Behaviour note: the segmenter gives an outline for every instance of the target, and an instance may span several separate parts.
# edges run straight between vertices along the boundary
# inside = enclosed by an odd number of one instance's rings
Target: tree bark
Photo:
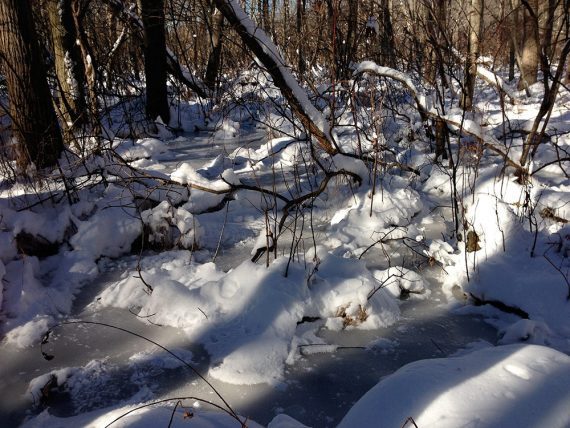
[[[477,71],[477,61],[480,49],[480,42],[482,29],[484,0],[471,0],[471,4],[469,12],[469,29],[468,52],[465,70],[465,78],[461,105],[463,109],[468,111],[472,109],[474,93],[474,88]]]
[[[63,118],[69,125],[70,129],[80,127],[85,121],[86,104],[85,99],[85,76],[81,56],[76,43],[77,37],[73,20],[70,0],[48,0],[48,11],[54,55],[55,69],[60,93],[59,106]]]
[[[164,124],[170,123],[170,110],[168,100],[166,81],[167,80],[166,57],[166,42],[164,20],[164,0],[139,0],[139,3],[143,25],[144,35],[144,62],[146,85],[146,115],[149,120],[153,121],[160,117]]]
[[[91,124],[93,136],[98,139],[102,133],[101,124],[99,120],[98,75],[98,65],[95,61],[87,35],[84,29],[84,19],[88,9],[88,4],[80,0],[71,0],[71,8],[74,24],[76,31],[76,43],[80,51],[87,90],[89,110],[89,117]]]
[[[380,42],[381,64],[394,68],[395,66],[395,48],[393,30],[389,0],[381,0],[380,5],[381,20],[382,26],[380,33]]]
[[[297,35],[298,57],[298,71],[301,76],[305,73],[306,69],[305,54],[305,42],[303,39],[303,17],[305,13],[305,0],[296,0],[296,31]]]
[[[538,0],[531,0],[529,1],[523,0],[523,34],[522,47],[521,62],[520,66],[521,70],[521,78],[518,84],[518,89],[528,89],[529,86],[537,82],[537,74],[539,66],[540,55],[539,48],[538,9]]]
[[[8,87],[9,111],[12,122],[12,130],[18,144],[16,150],[18,165],[24,170],[32,163],[39,168],[55,165],[63,148],[63,143],[46,76],[46,71],[33,22],[29,0],[0,0],[0,60]]]
[[[224,17],[218,9],[212,6],[213,11],[211,15],[212,21],[210,35],[211,50],[209,56],[206,70],[204,83],[211,89],[215,89],[217,78],[219,74],[221,64],[222,42]]]

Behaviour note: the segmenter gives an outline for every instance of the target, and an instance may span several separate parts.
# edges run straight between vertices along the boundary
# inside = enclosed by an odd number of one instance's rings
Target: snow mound
[[[214,135],[214,140],[228,140],[233,139],[239,136],[240,130],[240,123],[229,119],[224,119],[217,127],[217,129]]]
[[[429,293],[427,281],[422,278],[418,273],[402,267],[392,267],[384,271],[377,270],[373,272],[374,277],[378,280],[381,286],[396,298],[404,297],[409,294],[421,296],[427,296]]]
[[[116,153],[120,155],[124,159],[130,161],[138,159],[148,159],[168,151],[166,144],[161,140],[154,138],[145,138],[134,142],[126,140],[122,140],[119,145],[115,149]]]
[[[363,247],[367,247],[388,232],[391,238],[397,238],[396,232],[402,233],[403,229],[407,226],[411,218],[422,209],[422,203],[419,194],[414,190],[407,187],[397,187],[393,189],[388,188],[378,189],[373,198],[367,190],[362,190],[352,196],[347,207],[339,210],[331,219],[331,231],[340,242],[347,248],[353,250]],[[394,229],[390,233],[389,229]]]
[[[340,423],[339,428],[374,426],[379,428],[401,426],[411,416],[419,427],[455,428],[459,426],[496,427],[566,427],[570,425],[570,413],[567,408],[570,401],[570,357],[550,348],[533,345],[510,345],[483,349],[462,357],[419,361],[405,366],[384,379],[362,397],[352,408]]]
[[[354,259],[348,259],[329,254],[318,253],[320,261],[317,272],[310,285],[314,315],[327,318],[327,325],[329,329],[337,330],[348,327],[356,327],[362,329],[371,329],[389,326],[399,318],[399,308],[396,302],[367,269],[365,263]]]
[[[177,246],[189,249],[196,247],[199,243],[202,231],[197,219],[189,212],[183,208],[175,208],[167,201],[163,201],[157,207],[142,212],[141,217],[145,225],[149,230],[149,234],[148,238],[150,243],[156,245],[160,248],[171,248]]]

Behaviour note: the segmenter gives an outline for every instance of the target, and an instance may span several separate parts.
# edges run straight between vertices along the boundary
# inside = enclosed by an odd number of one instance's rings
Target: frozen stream
[[[321,330],[319,334],[329,343],[339,345],[333,353],[306,353],[293,365],[287,366],[284,383],[277,385],[234,386],[208,378],[237,412],[265,425],[278,413],[283,412],[310,426],[318,427],[335,426],[354,402],[383,377],[412,361],[446,356],[475,341],[484,340],[495,343],[497,331],[477,316],[453,314],[433,299],[420,301],[412,300],[401,303],[402,319],[391,327],[372,331],[355,330],[338,332]],[[63,394],[55,395],[50,401],[50,411],[61,417],[120,403],[136,395],[140,399],[192,396],[216,401],[213,392],[187,368],[154,367],[142,369],[129,364],[129,358],[136,353],[157,351],[156,346],[128,334],[96,325],[71,325],[60,329],[45,349],[54,359],[48,362],[42,358],[39,348],[17,350],[1,346],[0,391],[3,398],[0,402],[0,419],[8,426],[16,426],[31,408],[30,398],[25,395],[28,382],[41,374],[64,367],[84,367],[94,360],[105,362],[92,369],[90,382],[74,388],[77,398]],[[77,302],[78,312],[73,318],[107,323],[125,328],[157,342],[187,358],[192,353],[191,363],[202,373],[206,373],[209,359],[202,347],[188,342],[183,332],[175,328],[158,326],[142,322],[126,310],[107,308],[94,312],[89,308],[81,309],[81,305],[89,301],[115,277],[114,273],[102,274],[97,282],[86,287]],[[298,328],[308,328],[310,323],[303,323]]]

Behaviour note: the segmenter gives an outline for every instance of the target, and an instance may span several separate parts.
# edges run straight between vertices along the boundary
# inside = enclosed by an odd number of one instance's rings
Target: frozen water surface
[[[411,300],[401,303],[402,317],[397,323],[387,328],[369,331],[355,330],[333,331],[321,328],[318,334],[325,342],[336,346],[331,349],[308,346],[301,348],[301,356],[292,364],[286,366],[284,381],[274,385],[231,385],[206,376],[238,413],[263,424],[270,422],[276,414],[285,413],[307,425],[316,427],[335,426],[357,400],[383,377],[412,361],[447,356],[476,341],[496,342],[496,330],[476,315],[456,315],[432,298],[427,300]],[[213,391],[190,370],[176,362],[165,363],[166,354],[159,348],[137,337],[99,325],[67,325],[56,330],[43,350],[56,357],[50,361],[43,360],[39,347],[17,350],[2,345],[0,373],[2,396],[0,403],[0,419],[14,427],[30,410],[30,397],[25,395],[30,381],[41,374],[65,367],[88,367],[83,373],[82,381],[71,388],[76,397],[61,393],[50,398],[50,413],[63,417],[120,403],[142,392],[150,399],[191,396],[217,401]],[[186,335],[180,329],[144,323],[127,310],[107,307],[93,312],[90,307],[81,308],[118,276],[117,272],[103,273],[96,282],[85,287],[76,300],[77,313],[70,318],[111,324],[135,332],[170,349],[202,373],[207,374],[209,356],[202,346],[188,342]],[[231,263],[235,256],[231,252],[227,257],[220,256],[221,265]],[[322,322],[299,324],[300,329],[318,327]],[[152,357],[138,362],[134,357],[146,354]]]

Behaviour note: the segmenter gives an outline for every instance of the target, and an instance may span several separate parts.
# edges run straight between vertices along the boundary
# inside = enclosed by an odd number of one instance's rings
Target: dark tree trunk
[[[269,36],[271,29],[269,14],[269,0],[262,0],[262,27]]]
[[[296,29],[298,45],[298,71],[301,76],[305,73],[306,69],[305,56],[305,42],[303,39],[303,17],[305,13],[305,0],[296,0]]]
[[[17,163],[23,170],[33,162],[39,168],[55,165],[64,146],[46,77],[46,72],[32,19],[31,7],[28,0],[0,0],[0,51],[1,63],[8,87],[9,108],[14,136],[18,142],[17,149]]]
[[[508,78],[509,82],[513,82],[515,75],[516,53],[514,43],[512,39],[511,38],[509,45],[510,49],[509,50],[509,67]]]
[[[212,7],[213,10],[212,15],[212,21],[210,33],[211,49],[207,65],[205,76],[205,83],[210,89],[214,89],[215,87],[220,70],[222,49],[222,39],[224,18],[221,12],[214,7]]]
[[[164,21],[164,0],[139,0],[142,20],[144,29],[144,49],[146,88],[146,115],[149,120],[154,120],[160,117],[163,123],[168,124],[170,120],[170,111],[168,101],[166,82],[167,78],[166,55],[166,45]]]
[[[395,51],[393,29],[390,8],[389,0],[381,0],[380,4],[381,12],[381,19],[382,27],[380,33],[380,41],[381,63],[384,65],[394,68],[395,66]]]

